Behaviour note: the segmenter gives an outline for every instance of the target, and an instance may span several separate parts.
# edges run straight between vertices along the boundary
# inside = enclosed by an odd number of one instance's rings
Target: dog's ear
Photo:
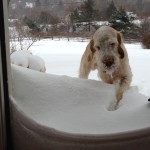
[[[121,46],[122,39],[120,38],[122,38],[120,33],[118,31],[117,35],[118,45],[118,52],[120,56],[120,59],[123,59],[124,57],[124,52]]]
[[[90,48],[93,54],[95,51],[96,51],[94,47],[94,42],[93,37],[90,41]]]

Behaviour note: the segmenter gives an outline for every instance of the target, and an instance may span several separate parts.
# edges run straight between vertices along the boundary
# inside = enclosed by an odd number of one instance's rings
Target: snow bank
[[[35,55],[31,55],[33,54],[29,51],[25,50],[18,50],[11,54],[11,63],[16,65],[20,66],[34,70],[42,72],[45,72],[46,71],[45,64],[44,60],[40,57]]]
[[[46,71],[45,64],[45,63],[41,57],[33,55],[32,54],[29,58],[29,69],[36,70],[36,71],[45,72]]]
[[[146,100],[149,98],[139,93],[136,87],[132,87],[125,93],[121,104],[118,110],[114,111],[107,111],[114,99],[114,86],[99,81],[93,80],[88,80],[73,78],[66,76],[60,76],[48,74],[45,74],[14,65],[12,65],[13,89],[13,95],[16,100],[17,104],[26,114],[37,122],[43,125],[51,127],[58,130],[67,132],[71,133],[92,134],[103,134],[121,132],[134,130],[149,127],[150,121],[150,103]]]
[[[16,51],[13,53],[12,53],[10,57],[11,57],[11,63],[13,64],[27,68],[28,68],[29,62],[29,60],[28,59],[31,54],[29,51],[25,51],[21,50],[20,51]]]

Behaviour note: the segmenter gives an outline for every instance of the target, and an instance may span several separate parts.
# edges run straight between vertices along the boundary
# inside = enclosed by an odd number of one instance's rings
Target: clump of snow
[[[29,68],[37,71],[44,72],[46,71],[45,64],[45,63],[41,57],[33,55],[32,54],[29,58]]]
[[[44,60],[40,57],[35,55],[31,55],[33,54],[29,51],[25,50],[18,50],[20,51],[15,51],[15,52],[11,54],[11,63],[16,65],[31,69],[42,72],[45,72],[46,70],[45,64]]]
[[[149,98],[139,93],[136,87],[132,87],[125,93],[120,105],[119,109],[115,111],[108,111],[112,105],[114,96],[114,92],[115,86],[94,80],[88,80],[73,78],[66,76],[60,76],[48,74],[45,74],[24,68],[13,65],[12,68],[13,86],[13,95],[16,101],[18,106],[31,118],[40,124],[54,128],[54,129],[71,133],[90,134],[100,134],[115,133],[129,131],[149,127],[150,121],[150,105],[147,99]]]
[[[10,57],[11,57],[11,63],[16,65],[28,68],[29,64],[29,62],[28,58],[29,58],[31,54],[30,51],[29,51],[19,50],[21,51],[16,51],[13,53],[12,53]]]
[[[33,3],[27,2],[26,3],[25,7],[28,8],[33,8]]]

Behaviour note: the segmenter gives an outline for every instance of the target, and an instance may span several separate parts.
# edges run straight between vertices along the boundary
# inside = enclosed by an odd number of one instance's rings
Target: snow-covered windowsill
[[[147,101],[148,97],[145,96],[139,93],[136,87],[132,87],[125,93],[122,101],[119,108],[115,111],[108,111],[111,104],[114,99],[114,86],[95,80],[86,80],[64,76],[50,75],[52,74],[42,73],[25,68],[12,65],[13,92],[13,96],[19,108],[28,116],[38,123],[48,127],[54,128],[54,129],[70,133],[91,134],[105,134],[123,132],[146,128],[149,127],[150,121],[150,117],[149,113],[150,109],[150,106]]]

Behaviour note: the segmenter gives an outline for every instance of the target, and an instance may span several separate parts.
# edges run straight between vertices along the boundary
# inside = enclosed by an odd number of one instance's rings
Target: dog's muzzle
[[[103,65],[104,63],[105,68],[110,69],[112,69],[114,65],[114,63],[115,61],[113,56],[111,56],[107,55],[109,56],[104,56],[102,60]]]

